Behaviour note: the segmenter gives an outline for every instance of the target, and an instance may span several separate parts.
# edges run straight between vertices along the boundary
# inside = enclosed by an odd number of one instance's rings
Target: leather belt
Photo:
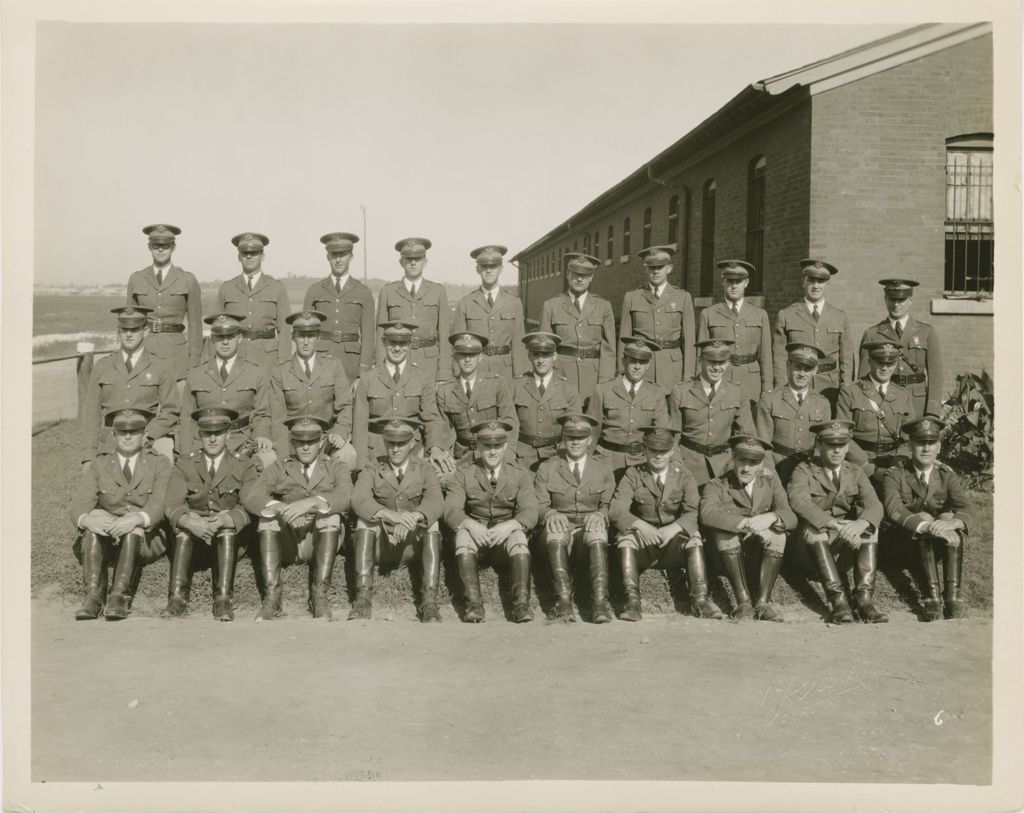
[[[320,333],[321,338],[326,338],[335,343],[346,342],[355,342],[359,341],[360,337],[358,333],[346,333],[339,331],[328,331],[322,330]]]
[[[731,364],[734,365],[748,364],[757,361],[758,357],[756,353],[751,353],[744,355],[731,355],[730,360]]]
[[[504,345],[488,345],[483,349],[483,353],[488,356],[507,355],[511,353],[511,344],[506,344]]]
[[[681,445],[708,457],[725,452],[729,450],[728,444],[712,446],[708,446],[696,442],[684,437],[680,437],[679,441]]]
[[[923,373],[913,373],[915,374],[897,375],[893,375],[891,380],[899,386],[905,386],[908,384],[925,383],[926,379],[926,375]]]
[[[773,451],[786,457],[797,456],[804,459],[809,459],[812,454],[812,449],[800,450],[796,450],[787,446],[773,442]]]
[[[863,450],[876,453],[881,454],[893,451],[899,448],[900,443],[896,441],[880,442],[863,441],[855,439],[857,443]]]
[[[598,440],[598,445],[615,452],[634,455],[642,455],[644,452],[644,446],[642,442],[626,443],[616,443],[606,440],[603,437]]]
[[[570,345],[560,344],[556,351],[559,355],[570,356],[582,359],[599,359],[601,355],[600,346],[581,347],[574,345]]]
[[[277,337],[277,328],[254,328],[242,326],[240,329],[240,335],[245,338],[250,339],[269,339]]]
[[[229,425],[229,429],[236,430],[246,428],[250,425],[250,416],[246,415],[247,416],[240,417],[232,421]]]
[[[436,335],[428,338],[412,338],[410,345],[410,349],[420,349],[437,345],[438,339]]]
[[[838,365],[836,361],[832,360],[833,361],[822,361],[818,363],[817,367],[816,372],[819,373],[829,372],[836,369]]]
[[[171,322],[165,323],[159,318],[147,319],[147,325],[152,333],[179,333],[184,332],[185,328],[184,324]]]
[[[518,440],[534,448],[538,448],[548,446],[555,445],[561,440],[561,435],[536,435],[520,432],[518,436]]]
[[[649,339],[662,350],[680,348],[681,346],[681,337],[674,339]]]

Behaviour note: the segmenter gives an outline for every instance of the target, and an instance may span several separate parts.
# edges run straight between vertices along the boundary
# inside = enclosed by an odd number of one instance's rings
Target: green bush
[[[946,427],[941,437],[942,447],[940,458],[959,473],[969,488],[990,487],[993,475],[994,435],[994,401],[992,378],[983,370],[980,376],[972,373],[962,373],[957,376],[955,388],[943,402]]]

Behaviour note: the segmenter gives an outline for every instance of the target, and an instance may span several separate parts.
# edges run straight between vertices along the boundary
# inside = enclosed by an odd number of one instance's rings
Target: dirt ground
[[[890,625],[830,627],[811,610],[793,608],[785,624],[702,621],[680,615],[648,615],[641,623],[513,625],[493,612],[482,626],[460,624],[451,612],[440,625],[420,625],[404,613],[390,621],[317,623],[299,613],[258,625],[248,613],[232,624],[216,623],[203,608],[183,620],[167,621],[137,613],[124,622],[75,622],[66,607],[36,600],[32,618],[32,781],[485,780],[568,779],[730,780],[989,783],[991,771],[991,617],[981,612],[964,621],[921,624],[910,611],[895,612]]]

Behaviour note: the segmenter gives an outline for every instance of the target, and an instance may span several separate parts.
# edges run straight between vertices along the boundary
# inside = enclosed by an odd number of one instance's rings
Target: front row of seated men
[[[734,596],[733,619],[783,620],[771,599],[788,537],[808,548],[831,606],[830,621],[877,623],[889,620],[873,606],[879,532],[884,522],[914,542],[922,562],[924,620],[964,616],[960,587],[963,543],[968,532],[967,502],[957,476],[937,459],[942,422],[927,416],[904,425],[912,453],[882,473],[880,501],[863,469],[845,460],[855,424],[840,419],[814,425],[815,453],[795,467],[787,489],[765,459],[772,445],[742,431],[730,437],[732,467],[698,491],[698,482],[679,458],[679,429],[651,426],[643,430],[643,462],[628,468],[617,487],[610,462],[590,453],[596,418],[578,412],[560,416],[562,447],[533,472],[507,455],[513,425],[497,418],[473,425],[475,454],[462,456],[444,496],[434,467],[417,448],[421,424],[415,417],[376,417],[371,430],[383,443],[384,453],[362,468],[353,488],[351,469],[325,452],[327,420],[307,415],[288,418],[291,454],[258,472],[252,458],[229,450],[229,432],[237,412],[214,406],[192,412],[201,447],[172,466],[142,441],[152,413],[136,409],[115,410],[106,415],[115,450],[101,453],[87,466],[69,512],[79,532],[75,547],[83,567],[86,597],[77,619],[126,618],[142,567],[170,550],[169,617],[187,611],[192,571],[206,563],[213,568],[213,615],[231,621],[234,573],[243,537],[254,521],[263,602],[256,620],[270,620],[282,614],[282,567],[299,562],[310,566],[309,610],[314,617],[331,618],[327,594],[351,509],[356,597],[348,618],[371,618],[374,570],[418,563],[422,570],[421,621],[440,621],[437,599],[442,517],[451,534],[465,599],[464,621],[484,620],[478,572],[481,561],[501,557],[511,571],[513,621],[531,621],[529,541],[534,530],[547,557],[557,600],[553,616],[563,621],[575,620],[568,561],[578,555],[590,566],[595,624],[613,620],[608,598],[608,544],[614,540],[623,576],[625,603],[619,619],[635,621],[642,616],[639,575],[649,567],[686,569],[692,613],[699,618],[723,617],[709,597],[704,541],[714,545]],[[852,556],[856,573],[852,610],[839,572]],[[744,558],[759,550],[756,585],[748,586]],[[936,552],[944,558],[945,592],[940,594]],[[115,568],[109,595],[105,597],[108,566]]]

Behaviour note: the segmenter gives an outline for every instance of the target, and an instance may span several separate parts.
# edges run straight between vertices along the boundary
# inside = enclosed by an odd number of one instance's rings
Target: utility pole
[[[360,207],[362,213],[363,227],[362,225],[364,246],[362,254],[363,254],[363,280],[365,284],[367,277],[367,265],[368,243],[366,220],[366,205],[361,204]]]

